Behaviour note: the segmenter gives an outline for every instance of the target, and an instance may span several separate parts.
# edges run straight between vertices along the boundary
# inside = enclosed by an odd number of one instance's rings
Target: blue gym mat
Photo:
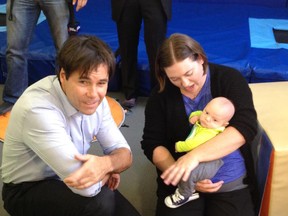
[[[241,72],[248,82],[263,82],[288,80],[288,45],[275,42],[273,35],[273,28],[288,29],[288,9],[286,0],[180,0],[173,0],[173,14],[172,19],[168,24],[168,30],[167,35],[177,32],[188,34],[202,44],[210,62],[218,63],[236,68]],[[80,11],[76,13],[76,18],[81,24],[80,34],[93,34],[99,37],[108,43],[115,52],[118,46],[116,27],[115,23],[111,20],[111,8],[110,1],[104,0],[89,0],[87,6]],[[32,83],[43,77],[54,73],[54,67],[55,51],[45,16],[41,15],[28,53],[29,65],[29,81]],[[139,43],[138,65],[139,73],[140,93],[145,96],[149,94],[149,69],[142,30]],[[5,60],[6,38],[6,26],[0,26],[0,83],[3,83],[7,72]],[[110,90],[118,90],[120,87],[120,75],[116,73],[116,77],[110,85]],[[6,1],[0,0],[0,12],[5,13],[5,5]]]

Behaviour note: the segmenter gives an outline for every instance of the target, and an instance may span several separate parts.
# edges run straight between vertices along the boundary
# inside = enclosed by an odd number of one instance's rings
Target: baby
[[[235,110],[233,103],[225,97],[216,97],[209,102],[206,106],[203,111],[196,111],[191,113],[189,117],[189,122],[194,125],[189,135],[185,141],[180,141],[175,144],[176,152],[188,152],[224,131],[224,130],[228,125],[231,118],[233,117]],[[191,173],[189,178],[187,182],[182,181],[178,184],[178,188],[176,189],[175,193],[165,198],[165,203],[168,207],[172,208],[176,208],[192,200],[199,198],[199,194],[195,192],[195,183],[202,180],[212,178],[217,172],[219,168],[223,165],[223,161],[220,158],[219,160],[209,161],[211,162],[200,163]]]

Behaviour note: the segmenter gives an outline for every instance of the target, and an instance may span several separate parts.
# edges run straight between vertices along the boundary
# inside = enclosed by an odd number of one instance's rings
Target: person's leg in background
[[[28,74],[27,53],[28,47],[31,41],[32,37],[38,18],[40,14],[40,8],[34,0],[24,0],[14,1],[12,8],[11,7],[11,0],[8,0],[6,8],[7,18],[6,22],[7,28],[7,47],[6,54],[7,72],[7,76],[3,92],[3,99],[4,103],[0,107],[0,115],[4,112],[9,111],[28,85]]]
[[[42,1],[40,5],[43,12],[46,17],[54,44],[56,51],[55,55],[57,56],[58,51],[59,51],[63,44],[68,38],[69,36],[68,29],[68,25],[70,17],[70,13],[68,4],[67,0],[45,0],[47,1]],[[56,73],[58,69],[57,63],[55,60],[55,73]]]
[[[0,114],[4,113],[10,110],[19,97],[28,86],[28,74],[27,51],[33,35],[35,27],[41,11],[43,10],[48,22],[56,50],[58,51],[64,42],[67,40],[68,36],[67,25],[69,21],[69,14],[68,5],[66,0],[55,0],[39,1],[38,3],[32,0],[26,0],[22,1],[14,1],[11,9],[11,2],[7,3],[7,56],[6,54],[7,62],[7,77],[4,88],[3,97],[4,104],[1,105],[0,110]],[[13,20],[8,20],[10,16]]]
[[[69,22],[69,17],[70,17],[68,5],[67,0],[44,0],[46,1],[41,1],[40,5],[43,12],[47,19],[51,33],[51,35],[53,39],[56,51],[58,52],[61,47],[66,40],[67,40],[69,36],[67,26]]]
[[[140,0],[142,15],[143,13],[144,25],[144,37],[146,48],[146,50],[149,62],[150,73],[150,77],[151,89],[155,86],[157,82],[155,76],[155,62],[158,48],[166,37],[167,29],[167,17],[164,11],[160,0]]]
[[[123,10],[120,18],[117,22],[118,41],[119,41],[121,61],[122,88],[125,96],[125,100],[121,104],[125,107],[131,108],[135,105],[135,101],[138,95],[138,73],[137,69],[138,57],[138,51],[139,37],[142,21],[142,17],[140,9],[138,0],[127,0],[127,1]]]

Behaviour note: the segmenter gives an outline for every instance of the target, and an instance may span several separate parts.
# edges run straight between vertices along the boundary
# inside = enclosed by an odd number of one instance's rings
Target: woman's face
[[[199,57],[198,59],[194,61],[189,58],[186,58],[185,60],[178,62],[171,66],[166,68],[165,69],[166,74],[170,81],[176,86],[180,88],[181,93],[193,99],[197,96],[205,82],[206,78],[206,74],[204,75],[203,65],[204,61]]]

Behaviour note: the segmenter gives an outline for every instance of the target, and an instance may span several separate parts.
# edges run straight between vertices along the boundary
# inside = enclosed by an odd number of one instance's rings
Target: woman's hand
[[[209,193],[216,192],[220,189],[224,182],[223,181],[215,182],[217,183],[212,183],[212,181],[208,179],[207,179],[200,181],[196,183],[196,185],[195,189],[200,192]]]
[[[199,163],[199,162],[196,158],[189,154],[185,154],[185,155],[181,157],[173,164],[167,169],[165,170],[161,176],[165,184],[169,185],[171,184],[175,186],[176,186],[182,178],[183,181],[187,181],[190,175],[191,171],[197,167]]]

